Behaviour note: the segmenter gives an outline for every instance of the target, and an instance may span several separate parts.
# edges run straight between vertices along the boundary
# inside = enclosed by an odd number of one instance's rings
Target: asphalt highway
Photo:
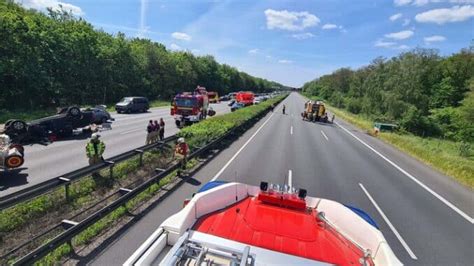
[[[294,92],[283,103],[287,108],[287,115],[283,115],[279,106],[210,162],[196,173],[190,181],[181,186],[144,216],[135,220],[133,224],[113,237],[107,244],[98,248],[91,257],[81,262],[93,265],[121,265],[165,219],[181,209],[183,201],[207,182],[215,179],[240,182],[257,185],[262,181],[291,185],[298,188],[305,188],[311,196],[327,198],[363,209],[374,218],[385,237],[399,259],[406,265],[474,265],[474,232],[473,228],[474,204],[473,192],[422,163],[336,118],[336,124],[321,124],[302,121],[300,115],[305,99]]]
[[[25,146],[25,164],[18,170],[11,171],[7,173],[0,172],[0,197],[4,196],[44,181],[61,175],[88,165],[85,153],[85,145],[89,139],[82,137],[77,137],[71,139],[58,141],[48,145],[34,144]],[[162,117],[165,122],[165,137],[176,134],[179,131],[175,124],[174,119],[170,114],[170,107],[151,108],[147,113],[131,114],[122,114],[110,113],[115,120],[112,124],[112,129],[100,132],[102,139],[106,144],[105,159],[144,145],[146,136],[146,127],[150,119],[157,120]],[[228,108],[226,101],[218,104],[210,104],[215,111],[217,116],[231,111],[229,106]]]

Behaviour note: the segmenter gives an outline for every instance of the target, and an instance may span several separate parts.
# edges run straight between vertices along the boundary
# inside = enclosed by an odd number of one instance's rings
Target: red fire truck
[[[177,94],[174,98],[172,103],[171,110],[171,115],[175,117],[175,122],[178,128],[181,128],[188,124],[198,122],[206,118],[207,115],[213,116],[215,113],[215,111],[209,109],[209,100],[206,89],[198,85],[194,92],[185,92]]]
[[[252,105],[254,101],[254,93],[252,92],[246,91],[248,92],[243,92],[241,91],[236,94],[235,98],[238,103],[242,103],[247,106],[250,105]]]

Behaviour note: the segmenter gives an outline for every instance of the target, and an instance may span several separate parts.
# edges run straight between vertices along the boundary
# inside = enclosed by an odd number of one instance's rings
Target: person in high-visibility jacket
[[[187,161],[187,157],[189,152],[189,147],[187,143],[185,141],[183,137],[179,138],[175,147],[175,149],[174,156],[179,158],[181,159],[180,163],[181,165],[181,169],[185,170]],[[178,175],[180,175],[180,172],[182,171],[178,171]]]
[[[103,160],[102,156],[105,151],[106,146],[104,142],[100,140],[100,135],[96,133],[93,133],[90,140],[87,144],[86,147],[86,154],[89,160],[89,165],[97,164],[98,163]]]

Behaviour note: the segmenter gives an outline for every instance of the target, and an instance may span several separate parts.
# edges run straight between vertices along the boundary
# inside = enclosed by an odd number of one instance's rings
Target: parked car
[[[24,162],[24,147],[21,145],[12,143],[9,136],[5,134],[0,134],[0,169],[12,169],[20,167]]]
[[[149,102],[147,98],[143,97],[124,97],[120,102],[115,105],[115,110],[119,113],[123,113],[142,112],[147,112],[149,108]]]
[[[243,103],[235,102],[237,103],[234,103],[231,107],[231,112],[233,112],[237,110],[245,107],[246,105]]]
[[[110,114],[106,109],[106,106],[100,105],[95,107],[89,108],[84,108],[80,110],[83,112],[93,112],[93,123],[100,124],[105,123],[109,121],[114,121]]]
[[[227,101],[231,100],[231,97],[228,95],[223,95],[225,96],[221,96],[219,99],[219,101]]]
[[[16,119],[12,119],[7,121],[4,126],[4,133],[8,135],[14,142],[21,142],[31,140],[42,140],[48,137],[49,134],[53,134],[60,137],[68,137],[72,135],[74,129],[82,128],[91,124],[94,123],[94,112],[90,111],[81,111],[77,106],[71,106],[60,110],[56,115],[46,117],[28,122]]]

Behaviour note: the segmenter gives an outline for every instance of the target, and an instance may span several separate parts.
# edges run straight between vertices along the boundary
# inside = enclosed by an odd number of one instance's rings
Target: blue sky
[[[96,0],[15,0],[27,7],[43,10],[48,6],[55,7],[60,3],[63,7],[84,18],[95,26],[111,33],[123,32],[130,37],[145,37],[164,44],[171,50],[188,50],[198,55],[211,54],[221,63],[226,63],[250,74],[296,87],[321,75],[330,73],[341,67],[356,68],[365,65],[378,56],[391,57],[413,48],[422,47],[438,49],[442,55],[448,55],[469,46],[474,38],[474,0],[296,0],[290,1],[278,0]]]

